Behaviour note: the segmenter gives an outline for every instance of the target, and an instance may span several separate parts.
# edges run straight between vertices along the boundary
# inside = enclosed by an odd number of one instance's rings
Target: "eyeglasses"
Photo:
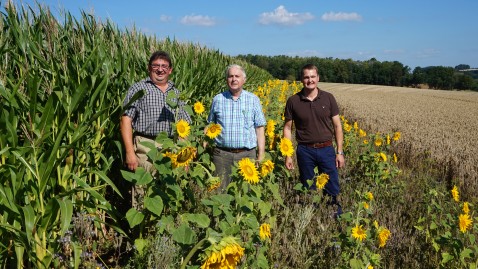
[[[150,65],[153,70],[157,70],[161,68],[161,69],[166,70],[167,70],[171,67],[169,65],[161,64],[163,65],[152,64]]]

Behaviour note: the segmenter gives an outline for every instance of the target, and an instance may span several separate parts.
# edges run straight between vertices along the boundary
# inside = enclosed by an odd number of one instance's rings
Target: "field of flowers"
[[[453,179],[445,184],[426,168],[435,166],[428,164],[408,167],[402,148],[409,135],[406,129],[376,127],[373,117],[361,118],[349,112],[349,105],[338,95],[345,133],[346,169],[341,170],[341,201],[345,213],[338,219],[333,217],[334,210],[320,191],[310,191],[302,189],[296,174],[285,169],[284,156],[294,154],[294,142],[282,138],[282,116],[285,100],[301,88],[300,84],[274,80],[264,71],[211,50],[169,40],[160,41],[131,30],[123,32],[110,23],[99,22],[86,13],[79,21],[66,14],[61,24],[44,9],[37,12],[9,7],[0,16],[0,169],[0,266],[6,268],[349,268],[476,268],[478,251],[477,234],[476,201],[465,195],[466,187],[460,184],[461,179]],[[149,154],[158,173],[153,175],[140,168],[134,172],[124,170],[121,141],[118,132],[122,98],[130,84],[146,75],[145,66],[148,54],[161,47],[174,55],[176,85],[185,91],[188,111],[194,120],[191,124],[181,121],[174,124],[175,138],[161,134],[155,139],[163,145],[160,151],[153,144]],[[249,82],[244,86],[260,97],[267,120],[266,133],[267,150],[265,160],[257,166],[252,159],[242,159],[232,170],[232,183],[225,194],[216,191],[220,179],[214,176],[214,167],[211,161],[212,139],[222,131],[220,126],[207,124],[206,118],[211,96],[223,89],[223,69],[232,62],[245,65]],[[131,208],[129,192],[132,185],[142,185],[145,190],[143,209]],[[320,188],[329,180],[325,174],[314,178]]]

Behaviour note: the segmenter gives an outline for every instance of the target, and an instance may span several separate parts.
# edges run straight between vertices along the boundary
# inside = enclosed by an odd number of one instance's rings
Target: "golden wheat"
[[[403,142],[409,144],[415,153],[429,152],[432,157],[441,162],[453,163],[453,177],[468,187],[477,186],[478,176],[478,148],[475,144],[478,130],[478,92],[430,90],[422,89],[369,85],[358,85],[331,83],[320,83],[319,87],[334,94],[341,108],[342,113],[370,126],[373,131],[384,132],[401,131]]]

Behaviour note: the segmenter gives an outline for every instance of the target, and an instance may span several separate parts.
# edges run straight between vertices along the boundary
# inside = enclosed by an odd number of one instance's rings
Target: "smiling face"
[[[228,72],[227,78],[227,84],[229,88],[229,89],[233,95],[238,93],[241,91],[243,86],[245,82],[245,78],[244,73],[240,68],[236,67],[231,67]]]
[[[157,59],[153,61],[152,61],[148,68],[149,74],[150,77],[154,84],[159,85],[164,85],[168,83],[169,76],[172,72],[172,68],[169,63],[169,62],[163,59]]]
[[[304,88],[310,91],[315,90],[319,81],[319,76],[316,69],[304,69],[302,72],[302,80],[301,80],[304,86]]]

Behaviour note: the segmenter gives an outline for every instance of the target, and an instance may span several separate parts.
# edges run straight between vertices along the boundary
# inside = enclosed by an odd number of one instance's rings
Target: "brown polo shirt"
[[[296,130],[296,139],[298,143],[320,143],[333,140],[334,134],[334,130],[332,121],[332,117],[338,115],[339,113],[337,102],[332,94],[319,89],[319,95],[312,101],[308,100],[303,94],[303,90],[302,90],[287,99],[284,116],[286,120],[293,120]]]

